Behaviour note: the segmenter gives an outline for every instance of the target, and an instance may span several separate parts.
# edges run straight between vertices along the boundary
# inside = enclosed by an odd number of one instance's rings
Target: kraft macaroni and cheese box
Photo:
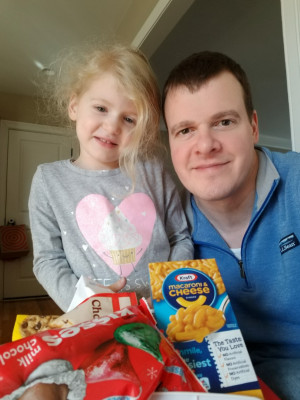
[[[197,260],[174,261],[150,263],[149,268],[153,306],[158,328],[162,330],[175,347],[209,392],[220,393],[237,393],[263,399],[262,393],[243,338],[240,330],[215,259],[201,259]]]

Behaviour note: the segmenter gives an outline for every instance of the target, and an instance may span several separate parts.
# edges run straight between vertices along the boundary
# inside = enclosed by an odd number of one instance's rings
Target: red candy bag
[[[136,399],[146,399],[157,389],[167,391],[187,391],[202,392],[206,391],[196,377],[167,340],[156,327],[149,313],[140,306],[130,306],[121,310],[98,319],[85,322],[66,328],[49,330],[0,346],[0,398],[8,394],[7,400],[15,398],[29,388],[39,382],[68,385],[69,392],[73,391],[77,399],[98,400],[116,396],[125,396]]]

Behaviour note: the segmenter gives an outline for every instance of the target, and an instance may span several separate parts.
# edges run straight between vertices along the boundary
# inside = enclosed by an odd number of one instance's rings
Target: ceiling
[[[47,68],[58,52],[65,48],[96,37],[114,38],[141,48],[149,58],[161,87],[171,68],[184,57],[193,52],[206,49],[225,52],[240,62],[248,74],[252,85],[255,106],[259,113],[261,135],[274,142],[290,144],[289,116],[281,21],[280,0],[82,0],[0,0],[0,46],[1,52],[0,75],[0,93],[31,96],[35,94],[34,81],[40,69]]]
[[[46,68],[62,49],[96,38],[115,39],[128,43],[132,43],[139,47],[143,45],[147,51],[147,56],[151,55],[191,3],[193,0],[133,0],[0,0],[0,46],[1,52],[0,75],[0,93],[6,93],[26,95],[35,95],[34,81],[40,69]],[[166,24],[162,24],[162,14],[169,16]]]

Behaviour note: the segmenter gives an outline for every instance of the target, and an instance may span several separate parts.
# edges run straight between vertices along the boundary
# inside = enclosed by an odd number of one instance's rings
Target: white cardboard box
[[[259,398],[251,396],[247,396],[231,394],[209,393],[202,393],[180,392],[166,392],[168,393],[160,392],[154,392],[148,400],[260,400]]]

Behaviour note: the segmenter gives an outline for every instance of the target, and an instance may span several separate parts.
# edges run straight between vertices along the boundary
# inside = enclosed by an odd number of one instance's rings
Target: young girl
[[[175,186],[157,158],[152,155],[156,153],[158,140],[160,99],[156,80],[148,62],[140,51],[121,45],[111,45],[86,53],[76,52],[76,64],[72,56],[64,60],[60,67],[53,97],[57,104],[75,124],[81,152],[77,159],[61,161],[40,165],[34,175],[29,201],[30,222],[34,249],[34,272],[38,280],[63,311],[67,311],[75,292],[75,286],[81,276],[91,277],[100,284],[117,290],[126,284],[123,290],[136,292],[138,297],[150,295],[148,263],[170,260],[192,259],[193,247],[189,236],[186,222]]]

